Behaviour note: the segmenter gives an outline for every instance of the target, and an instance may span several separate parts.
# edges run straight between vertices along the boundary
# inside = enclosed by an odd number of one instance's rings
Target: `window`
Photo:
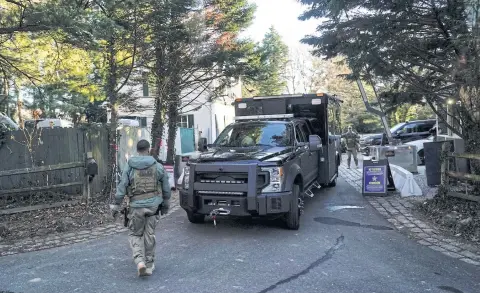
[[[308,128],[307,124],[302,124],[302,126],[301,127],[305,136],[306,141],[308,142],[309,138],[309,135],[313,134],[311,133],[309,128]]]
[[[123,116],[119,117],[122,119],[126,119],[137,120],[139,122],[139,126],[142,127],[147,127],[147,117],[131,116]],[[38,124],[38,121],[42,121],[40,120],[37,121]]]
[[[182,128],[194,128],[194,116],[193,114],[191,115],[182,115],[177,118],[177,127]]]
[[[403,126],[407,123],[400,123],[391,128],[391,131],[392,133],[400,131],[401,133]]]
[[[434,124],[432,123],[423,123],[419,124],[418,128],[418,132],[429,132],[434,126]]]
[[[336,123],[335,112],[332,106],[328,105],[328,129],[329,135],[332,135],[336,133]]]
[[[310,120],[313,131],[313,134],[317,134],[322,140],[322,144],[326,145],[326,140],[324,128],[323,127],[319,120],[315,119],[312,119]]]
[[[414,133],[418,132],[418,124],[416,123],[410,123],[412,124],[408,124],[402,129],[402,133]]]
[[[336,133],[337,135],[341,135],[342,134],[342,130],[341,115],[340,106],[338,105],[336,105],[335,110],[336,126]]]
[[[321,135],[319,134],[320,132],[320,127],[318,121],[319,120],[313,119],[309,120],[308,121],[309,125],[312,130],[313,134]]]
[[[233,147],[271,146],[277,146],[279,147],[292,145],[291,141],[292,139],[292,132],[289,124],[279,123],[253,122],[248,123],[232,124],[222,131],[215,142],[218,146]]]
[[[298,126],[295,126],[295,131],[296,141],[299,142],[307,142],[307,141],[302,130],[301,129],[300,125],[296,125]]]
[[[340,106],[336,103],[332,101],[333,102],[329,102],[328,107],[328,131],[330,135],[334,135],[341,134],[341,130],[340,111]]]

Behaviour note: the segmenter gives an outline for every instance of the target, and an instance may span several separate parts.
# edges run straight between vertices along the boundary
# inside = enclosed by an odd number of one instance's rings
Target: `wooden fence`
[[[480,155],[476,154],[472,154],[464,153],[463,154],[450,152],[451,146],[451,142],[448,141],[442,144],[442,153],[441,158],[442,162],[441,167],[441,189],[445,195],[463,199],[473,201],[480,202],[480,196],[476,195],[469,194],[469,190],[470,186],[466,183],[472,182],[474,186],[478,186],[480,183],[480,175],[469,173],[456,172],[450,170],[451,161],[457,159],[465,159],[469,160],[480,161]],[[451,179],[455,179],[465,183],[465,192],[454,191],[451,183]],[[474,187],[472,190],[478,192]]]
[[[0,149],[0,214],[18,212],[62,205],[69,202],[77,202],[84,192],[86,184],[85,165],[87,152],[91,152],[99,167],[99,173],[90,184],[92,195],[102,191],[107,171],[106,162],[108,152],[107,133],[106,129],[92,128],[87,129],[69,128],[54,128],[56,129],[21,130],[10,133],[11,137]]]

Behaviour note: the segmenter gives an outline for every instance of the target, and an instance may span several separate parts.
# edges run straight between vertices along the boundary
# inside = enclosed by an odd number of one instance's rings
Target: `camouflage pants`
[[[347,164],[349,168],[351,164],[351,159],[352,155],[353,155],[356,166],[358,166],[357,149],[355,148],[348,148],[347,151]]]
[[[155,232],[156,225],[158,224],[160,217],[159,215],[154,215],[158,207],[154,207],[150,208],[131,208],[128,215],[129,221],[128,227],[129,231],[129,241],[133,254],[134,263],[144,262],[149,267],[151,267],[155,259],[155,247],[156,243]]]

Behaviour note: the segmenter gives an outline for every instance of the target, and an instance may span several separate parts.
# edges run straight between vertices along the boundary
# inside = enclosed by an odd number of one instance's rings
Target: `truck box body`
[[[235,111],[236,117],[244,118],[249,116],[270,115],[286,115],[291,114],[295,117],[310,118],[315,118],[319,121],[324,123],[320,125],[320,129],[315,129],[322,140],[323,148],[322,154],[319,158],[319,175],[318,182],[322,184],[326,184],[331,180],[330,161],[324,158],[332,153],[332,148],[336,151],[339,147],[339,137],[329,137],[329,127],[327,118],[329,106],[332,108],[340,106],[340,100],[325,94],[309,94],[307,95],[289,95],[265,97],[256,97],[235,101]],[[337,144],[327,143],[330,141],[337,140]]]

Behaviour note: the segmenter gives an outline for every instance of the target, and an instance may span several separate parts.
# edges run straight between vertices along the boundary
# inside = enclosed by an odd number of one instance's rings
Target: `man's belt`
[[[147,193],[138,195],[134,195],[130,197],[130,200],[133,201],[149,199],[154,197],[159,196],[154,192],[150,192],[152,193]]]

